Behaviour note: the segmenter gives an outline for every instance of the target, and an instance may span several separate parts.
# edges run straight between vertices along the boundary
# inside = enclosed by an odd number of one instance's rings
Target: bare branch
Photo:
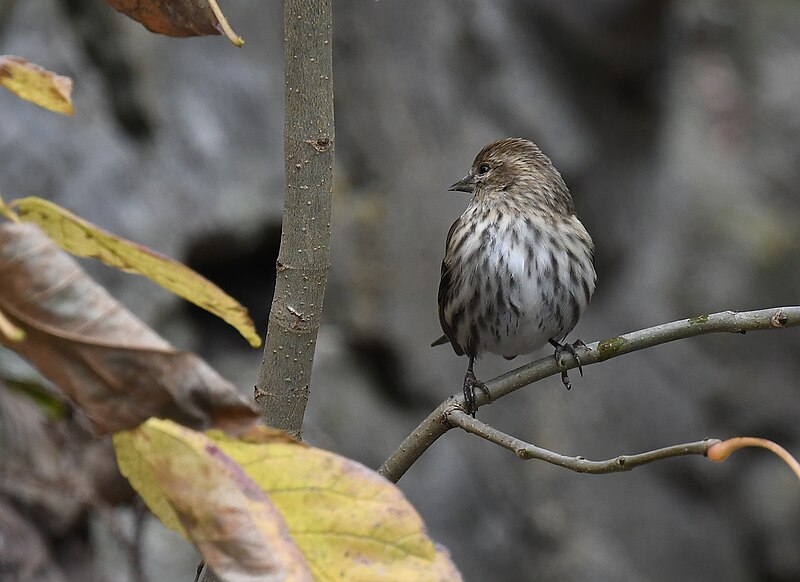
[[[604,474],[625,471],[656,461],[673,457],[691,455],[706,455],[709,448],[722,441],[715,439],[707,439],[700,441],[675,445],[633,455],[620,455],[611,459],[595,461],[579,456],[572,457],[553,452],[528,443],[500,431],[470,416],[460,409],[454,409],[446,415],[452,427],[459,427],[468,432],[485,439],[511,451],[524,460],[541,460],[579,473],[596,474]]]
[[[329,252],[334,136],[331,35],[331,0],[284,0],[285,68],[285,108],[284,141],[286,187],[280,249],[277,265],[276,282],[263,358],[255,395],[266,424],[283,429],[299,439],[308,396],[311,372],[321,314],[329,264]]]
[[[280,248],[276,269],[276,281],[262,362],[254,397],[261,409],[264,424],[285,430],[299,439],[308,398],[311,373],[330,260],[329,248],[333,175],[334,121],[332,68],[332,0],[284,0],[284,78],[285,82],[284,155],[286,186]],[[219,577],[205,564],[197,577],[201,582],[217,582]]]
[[[785,328],[800,325],[800,305],[742,312],[728,311],[685,319],[663,324],[593,343],[576,351],[585,366],[636,351],[677,340],[712,333],[744,333],[751,331]],[[451,416],[454,409],[465,410],[463,395],[457,394],[444,401],[411,433],[382,465],[379,472],[395,483],[421,455],[442,435],[453,426]],[[525,386],[547,377],[560,373],[561,369],[551,355],[513,370],[486,383],[492,402]],[[562,363],[565,369],[573,369],[577,364],[573,357],[566,357]],[[488,404],[487,396],[479,392],[476,396],[478,406]]]

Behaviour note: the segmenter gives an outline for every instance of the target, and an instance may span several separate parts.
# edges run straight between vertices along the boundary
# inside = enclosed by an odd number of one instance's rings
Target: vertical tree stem
[[[284,0],[285,101],[284,146],[286,186],[280,250],[276,268],[276,284],[270,313],[264,353],[255,395],[265,424],[285,430],[300,439],[304,414],[309,395],[309,385],[330,260],[329,254],[331,199],[333,176],[334,122],[332,68],[331,0]],[[197,579],[202,582],[220,582],[212,570],[205,564]]]
[[[263,412],[264,422],[299,437],[309,392],[309,384],[329,265],[329,251],[334,132],[331,36],[331,0],[284,0],[285,94],[284,148],[286,185],[281,243],[277,265],[276,285],[270,313],[265,349],[255,397]]]

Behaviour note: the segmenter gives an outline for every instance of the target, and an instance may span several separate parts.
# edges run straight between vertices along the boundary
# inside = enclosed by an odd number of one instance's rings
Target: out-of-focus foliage
[[[447,552],[429,539],[422,520],[397,487],[361,464],[294,441],[283,432],[259,426],[237,439],[216,431],[205,435],[165,421],[151,420],[135,430],[113,436],[121,469],[161,521],[196,544],[217,574],[233,581],[247,573],[254,576],[283,571],[287,580],[319,579],[349,581],[453,581],[461,579]]]
[[[49,110],[71,116],[74,112],[73,104],[71,99],[72,81],[69,77],[61,76],[29,62],[22,58],[9,55],[0,55],[0,84],[22,99],[26,100]]]

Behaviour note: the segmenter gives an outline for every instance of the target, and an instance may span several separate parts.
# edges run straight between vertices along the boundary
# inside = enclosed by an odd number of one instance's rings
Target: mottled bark
[[[286,185],[281,243],[277,266],[276,286],[270,314],[265,350],[255,396],[266,424],[283,429],[299,438],[309,391],[309,384],[329,265],[329,250],[334,128],[331,38],[331,0],[286,0],[284,16],[285,36],[285,113],[284,136]]]
[[[309,385],[329,266],[329,252],[334,133],[331,34],[331,0],[284,0],[285,117],[284,126],[284,148],[286,185],[280,250],[276,267],[276,281],[263,358],[255,395],[265,424],[285,430],[299,438],[309,392]],[[216,582],[220,579],[205,565],[198,578],[202,582]]]

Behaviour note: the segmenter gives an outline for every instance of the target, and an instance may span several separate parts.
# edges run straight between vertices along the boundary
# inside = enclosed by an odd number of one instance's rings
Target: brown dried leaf
[[[240,46],[244,43],[230,28],[215,0],[172,0],[168,2],[161,0],[106,0],[108,4],[129,17],[141,23],[150,31],[176,37],[183,37],[209,35],[217,35],[222,31],[233,44]]]
[[[27,334],[22,342],[7,342],[0,335],[0,343],[20,353],[86,411],[99,434],[133,428],[151,416],[167,418],[197,429],[214,426],[236,433],[250,427],[258,419],[255,408],[205,362],[194,354],[177,350],[127,310],[89,277],[73,259],[64,253],[34,225],[0,223],[0,308],[12,323]]]
[[[73,115],[74,110],[71,98],[72,80],[68,77],[58,75],[19,57],[8,55],[0,55],[0,84],[21,98],[49,110],[67,115]]]

